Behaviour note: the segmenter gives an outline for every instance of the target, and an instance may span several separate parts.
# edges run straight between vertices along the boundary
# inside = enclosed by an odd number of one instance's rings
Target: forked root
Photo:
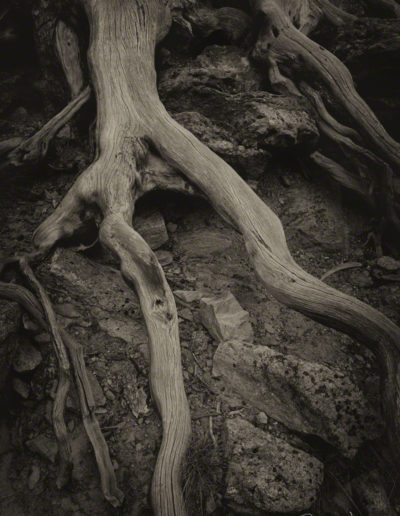
[[[29,163],[35,163],[44,158],[47,153],[49,145],[52,140],[60,130],[64,126],[68,123],[82,106],[87,102],[90,97],[91,92],[90,87],[87,87],[72,100],[68,104],[63,110],[56,115],[48,122],[36,133],[31,137],[19,144],[17,147],[10,151],[7,157],[3,162],[3,166],[7,165],[20,166]]]
[[[330,52],[312,40],[294,26],[292,19],[289,15],[290,9],[285,10],[285,6],[290,5],[290,1],[282,4],[276,0],[253,0],[254,9],[265,18],[264,26],[260,33],[259,38],[253,52],[253,56],[268,65],[271,58],[288,69],[293,77],[301,77],[306,72],[327,87],[341,106],[345,109],[356,125],[358,129],[367,140],[386,161],[398,167],[400,163],[400,146],[386,131],[369,107],[359,95],[356,90],[350,73],[346,66]]]
[[[118,489],[114,472],[107,445],[94,412],[94,400],[84,361],[82,347],[64,330],[54,321],[54,311],[43,288],[33,275],[28,264],[23,262],[23,268],[41,296],[43,305],[46,306],[46,314],[49,314],[52,321],[50,328],[43,313],[42,307],[34,295],[26,288],[16,284],[0,282],[0,296],[18,302],[39,324],[43,330],[50,330],[54,336],[53,331],[55,330],[59,344],[61,339],[61,351],[64,364],[68,362],[67,371],[69,371],[69,361],[65,354],[65,345],[70,356],[79,397],[83,423],[94,451],[100,474],[102,490],[105,498],[115,507],[121,505],[123,498],[122,492]],[[68,434],[63,433],[63,415],[65,400],[64,392],[66,395],[69,389],[59,385],[57,391],[58,400],[53,409],[53,422],[57,439],[60,445],[61,460],[58,484],[60,488],[68,478],[71,465]],[[66,375],[61,374],[61,382]]]
[[[35,276],[27,260],[21,259],[21,269],[32,285],[41,301],[44,310],[45,316],[52,334],[55,353],[58,362],[59,372],[59,378],[57,386],[52,415],[54,430],[59,447],[60,466],[56,485],[60,488],[68,483],[72,469],[72,463],[71,446],[68,431],[65,422],[64,415],[65,405],[71,382],[71,376],[70,365],[65,346],[56,320],[56,316],[49,298],[42,286]]]

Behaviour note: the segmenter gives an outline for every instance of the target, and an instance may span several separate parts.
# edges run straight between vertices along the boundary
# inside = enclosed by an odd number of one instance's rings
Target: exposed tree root
[[[90,97],[91,92],[90,87],[86,87],[85,89],[69,102],[66,107],[49,121],[36,133],[31,137],[19,144],[9,152],[5,160],[3,161],[2,166],[10,165],[17,166],[30,163],[35,163],[43,159],[47,153],[49,145],[52,140],[56,135],[73,117],[82,106],[87,102]]]
[[[170,17],[161,0],[83,0],[91,28],[89,61],[98,110],[97,125],[97,156],[95,162],[83,172],[52,215],[41,224],[34,236],[35,245],[43,252],[78,229],[94,209],[102,211],[99,241],[118,257],[123,277],[137,292],[148,331],[151,362],[150,382],[152,393],[163,423],[163,438],[152,483],[152,503],[157,516],[185,515],[179,476],[190,435],[190,415],[183,384],[176,305],[162,269],[150,248],[131,226],[135,200],[151,188],[171,188],[187,192],[201,190],[221,216],[230,222],[242,233],[250,259],[269,292],[286,305],[318,321],[347,333],[369,346],[376,356],[381,370],[382,405],[390,443],[396,460],[400,463],[400,386],[399,381],[400,329],[377,310],[328,286],[300,268],[290,254],[280,220],[230,166],[170,117],[158,97],[154,64],[155,44],[167,33]],[[304,69],[317,73],[352,117],[363,135],[392,163],[400,164],[400,146],[390,138],[355,90],[348,70],[333,56],[310,40],[293,26],[291,8],[301,3],[258,0],[254,4],[265,16],[265,27],[257,44],[256,55],[269,63],[285,64],[295,68],[295,75]],[[78,383],[85,425],[91,424],[90,435],[104,479],[103,490],[113,494],[116,490],[107,456],[96,453],[105,446],[93,421],[92,397],[84,387],[86,381],[80,369],[84,360],[66,334],[61,334],[72,356]],[[355,132],[334,120],[316,97],[322,121],[335,134],[335,138],[357,147],[351,138]],[[352,183],[343,168],[321,155],[316,156],[335,177],[366,196],[366,192],[354,177]],[[316,2],[326,16],[338,24],[349,18],[325,0]],[[297,11],[303,31],[307,34],[314,22],[305,18],[304,12]],[[295,82],[281,82],[284,87],[294,92]],[[280,71],[278,67],[274,72],[278,83]],[[189,179],[189,184],[176,171]]]
[[[34,276],[26,260],[22,267],[41,295],[43,304],[52,321],[50,326],[43,314],[42,307],[33,294],[26,288],[16,284],[0,282],[0,296],[18,302],[40,325],[46,331],[50,330],[54,339],[54,328],[63,354],[63,368],[67,370],[69,379],[69,360],[65,353],[65,345],[70,356],[79,397],[83,423],[94,451],[100,474],[102,490],[105,497],[114,507],[120,505],[123,499],[123,494],[118,488],[107,445],[94,412],[94,405],[93,396],[84,361],[82,348],[66,331],[59,327],[54,318],[54,311],[43,288]],[[69,391],[59,384],[57,391],[58,400],[53,406],[53,422],[57,439],[61,445],[60,450],[61,460],[58,484],[60,488],[68,478],[70,467],[70,447],[67,435],[64,431],[63,413],[65,401],[64,390],[66,395]],[[59,377],[62,382],[63,372]],[[63,395],[58,395],[60,389]]]
[[[47,294],[35,276],[27,260],[21,259],[21,269],[32,285],[41,301],[50,330],[52,334],[55,354],[58,362],[59,376],[53,407],[52,417],[54,429],[59,448],[60,468],[56,485],[60,488],[68,483],[72,469],[71,446],[64,416],[65,405],[71,381],[71,376],[70,365],[65,346],[60,334],[55,314]]]
[[[71,97],[74,98],[80,93],[83,88],[84,84],[82,69],[80,62],[80,55],[78,35],[66,24],[62,21],[58,21],[56,28],[56,47],[59,58],[61,64],[71,92]]]
[[[302,32],[295,27],[292,21],[293,14],[290,8],[291,2],[280,2],[276,0],[253,0],[253,5],[256,11],[265,16],[265,22],[253,52],[253,56],[268,65],[272,57],[279,65],[283,65],[290,75],[304,81],[304,74],[323,83],[352,119],[361,133],[385,160],[396,166],[400,166],[400,145],[389,136],[372,111],[359,95],[356,90],[350,73],[344,64],[331,53],[310,39]],[[325,6],[324,13],[328,12]]]

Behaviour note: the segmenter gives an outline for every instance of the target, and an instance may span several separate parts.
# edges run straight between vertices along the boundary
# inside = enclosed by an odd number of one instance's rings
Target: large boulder
[[[378,437],[382,429],[377,415],[369,405],[363,394],[347,375],[321,364],[306,361],[293,356],[277,352],[266,346],[249,346],[239,341],[231,341],[220,344],[214,356],[213,367],[213,375],[222,379],[224,396],[228,396],[232,393],[285,425],[290,429],[307,434],[317,435],[338,449],[347,457],[353,457],[358,449],[366,440]]]
[[[292,446],[284,440],[257,428],[247,421],[239,417],[227,420],[226,424],[227,432],[227,451],[229,463],[226,479],[226,491],[225,496],[229,504],[238,510],[253,515],[274,512],[289,512],[307,510],[315,501],[323,479],[323,465],[318,459],[299,449]]]

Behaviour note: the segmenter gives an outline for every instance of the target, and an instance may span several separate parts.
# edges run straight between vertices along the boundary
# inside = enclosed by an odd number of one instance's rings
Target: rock
[[[361,391],[345,374],[320,364],[306,361],[290,355],[283,355],[266,346],[249,346],[239,341],[231,341],[220,344],[214,356],[213,375],[221,378],[225,388],[224,395],[229,397],[228,392],[240,397],[248,403],[295,431],[319,436],[338,449],[347,457],[353,457],[358,449],[365,441],[378,437],[382,431],[379,417],[370,406]]]
[[[147,404],[147,395],[142,387],[137,387],[134,382],[127,382],[123,388],[123,394],[126,401],[134,416],[137,418],[141,415],[147,415],[150,411],[150,410]]]
[[[179,67],[175,66],[165,71],[160,77],[159,91],[162,97],[174,95],[176,100],[176,93],[203,87],[216,88],[221,91],[229,91],[235,94],[242,91],[261,90],[263,79],[261,74],[251,64],[246,51],[234,46],[223,46],[213,45],[206,47],[203,51],[195,60],[191,60],[190,64]]]
[[[170,222],[166,224],[166,226],[169,233],[175,233],[178,227],[177,224]]]
[[[18,393],[22,398],[27,399],[29,396],[30,392],[30,388],[29,384],[28,384],[20,379],[21,378],[14,377],[13,380],[13,387],[14,391]]]
[[[22,321],[24,329],[34,334],[40,332],[40,328],[38,324],[30,318],[30,316],[26,313],[24,313],[22,317]]]
[[[108,333],[112,337],[119,338],[130,344],[134,341],[138,343],[147,342],[147,338],[142,320],[138,300],[133,290],[129,288],[123,280],[119,271],[107,266],[92,262],[84,256],[65,249],[57,249],[53,255],[50,267],[50,271],[59,284],[68,291],[69,295],[83,306],[90,306],[90,313],[97,321],[101,329]],[[78,319],[76,323],[82,326],[82,319]]]
[[[373,286],[374,283],[368,270],[355,270],[350,273],[350,282],[354,285],[360,288],[367,288]]]
[[[6,381],[12,362],[14,356],[17,349],[18,341],[17,332],[21,323],[21,310],[18,304],[4,299],[0,299],[0,392]]]
[[[135,229],[144,239],[153,250],[157,249],[167,242],[168,242],[169,238],[164,219],[160,212],[155,211],[142,215],[136,216],[134,220],[134,225]]]
[[[204,295],[205,294],[199,291],[191,291],[177,290],[173,292],[175,296],[176,297],[181,300],[187,303],[191,303],[195,301],[199,301]]]
[[[13,360],[13,367],[16,372],[20,373],[25,372],[32,371],[41,363],[42,359],[41,353],[25,338],[21,337],[17,351]]]
[[[249,30],[251,25],[251,18],[243,11],[239,9],[229,7],[225,7],[217,9],[213,9],[203,6],[188,12],[187,16],[196,34],[199,34],[202,38],[207,38],[216,32],[224,34],[227,39],[234,42],[242,39]]]
[[[396,260],[389,256],[383,256],[378,259],[376,263],[380,268],[390,272],[396,271],[400,270],[400,261]]]
[[[205,229],[195,229],[189,233],[182,235],[178,242],[178,248],[187,258],[204,257],[208,257],[213,254],[224,252],[231,247],[232,243],[231,239],[228,237],[221,231]]]
[[[106,403],[106,399],[104,395],[103,391],[95,375],[89,370],[87,370],[88,378],[91,386],[95,404],[95,406],[104,406]]]
[[[38,454],[52,463],[54,463],[56,459],[58,451],[58,446],[56,442],[52,439],[43,434],[42,434],[31,440],[26,442],[26,445],[30,451]]]
[[[36,486],[40,479],[40,469],[38,466],[34,465],[33,464],[31,472],[28,479],[28,486],[30,490],[33,490],[35,486]]]
[[[267,415],[263,412],[259,412],[256,417],[256,423],[262,425],[267,425],[270,421]]]
[[[51,337],[49,333],[47,332],[42,332],[40,333],[35,335],[34,338],[35,342],[36,342],[39,344],[46,344],[51,342]]]
[[[54,307],[55,312],[60,315],[64,317],[71,318],[79,318],[80,314],[76,309],[71,303],[65,303],[63,304],[55,304]]]
[[[229,504],[237,510],[245,509],[247,514],[263,514],[267,512],[292,512],[306,510],[314,503],[323,480],[323,464],[314,457],[299,449],[295,448],[285,441],[255,427],[240,417],[227,420],[227,452],[229,463],[226,479],[226,491],[225,496]]]
[[[156,255],[158,260],[161,266],[166,266],[172,263],[173,261],[173,254],[168,251],[163,250],[159,250],[155,253]]]
[[[353,495],[358,507],[362,510],[362,514],[366,516],[395,516],[395,512],[392,508],[384,487],[382,483],[382,480],[377,470],[371,470],[373,471],[366,472],[353,479],[352,482]]]
[[[183,309],[179,311],[179,316],[183,319],[190,321],[193,321],[193,315],[190,309],[186,308]]]
[[[249,319],[249,314],[244,310],[232,294],[229,292],[224,295],[219,297],[202,297],[200,304],[200,316],[202,324],[205,326],[214,339],[221,342],[231,339],[235,339],[246,342],[253,342],[253,331]]]

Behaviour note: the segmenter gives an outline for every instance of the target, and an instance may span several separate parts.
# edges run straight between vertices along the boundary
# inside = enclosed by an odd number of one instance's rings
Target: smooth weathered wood
[[[154,510],[156,515],[181,515],[185,514],[182,492],[180,486],[180,473],[182,461],[188,447],[191,430],[189,409],[184,388],[182,372],[177,311],[173,295],[167,283],[161,267],[152,251],[139,234],[134,231],[120,215],[108,215],[103,221],[100,231],[100,241],[120,258],[121,272],[127,283],[134,286],[139,298],[149,337],[150,359],[150,384],[152,395],[161,416],[163,428],[163,437],[153,477],[151,495]]]
[[[62,346],[66,346],[70,355],[77,387],[84,426],[94,450],[99,470],[103,494],[108,501],[114,506],[119,506],[123,499],[123,494],[118,488],[107,445],[94,412],[95,406],[91,385],[88,378],[82,348],[64,329],[58,327],[57,323],[53,320],[52,325],[56,327],[57,337],[62,339]],[[48,331],[49,325],[43,313],[42,307],[34,295],[26,288],[16,284],[5,283],[0,281],[0,296],[18,302],[39,324],[43,330]],[[51,303],[47,300],[47,307],[52,311]],[[60,404],[58,408],[53,410],[59,412]],[[40,285],[40,290],[44,289]]]
[[[66,24],[61,19],[57,24],[55,34],[56,38],[56,48],[58,53],[59,59],[69,86],[72,98],[76,97],[83,88],[84,83],[82,69],[80,65],[80,56],[79,41],[75,32]]]
[[[351,74],[345,65],[329,51],[313,41],[293,25],[292,20],[288,15],[289,9],[285,9],[285,3],[278,0],[253,0],[253,5],[255,10],[265,16],[266,21],[253,51],[253,57],[268,64],[271,57],[279,64],[284,63],[288,69],[297,70],[303,73],[307,71],[310,76],[311,80],[319,79],[330,91],[351,117],[359,130],[362,134],[384,159],[396,166],[400,166],[400,145],[389,135],[368,106],[356,91]]]
[[[163,440],[152,484],[152,501],[156,515],[181,515],[185,514],[179,481],[180,465],[186,450],[190,433],[190,420],[182,377],[176,309],[173,298],[161,268],[152,252],[131,226],[135,200],[141,191],[149,156],[149,143],[172,168],[179,171],[208,197],[216,210],[242,233],[249,256],[259,276],[271,293],[282,302],[316,320],[345,332],[367,344],[376,354],[382,377],[382,403],[393,453],[400,460],[399,433],[400,428],[398,371],[400,351],[400,329],[378,311],[363,303],[330,287],[301,269],[290,254],[280,220],[231,167],[169,116],[158,97],[154,64],[155,43],[166,33],[170,19],[161,0],[84,0],[91,29],[89,61],[98,110],[96,137],[98,147],[96,160],[79,178],[60,205],[35,233],[35,244],[42,250],[54,245],[61,237],[71,234],[82,222],[82,215],[89,206],[97,205],[104,217],[100,230],[100,241],[119,257],[123,276],[138,292],[149,335],[152,392],[163,422]],[[322,73],[323,80],[353,116],[360,129],[380,151],[394,162],[400,162],[399,146],[387,134],[355,91],[349,72],[339,61],[294,28],[290,19],[276,2],[264,0],[256,3],[270,23],[257,44],[257,54],[267,60],[271,57],[278,63],[289,60],[292,66],[306,63],[311,72]]]

